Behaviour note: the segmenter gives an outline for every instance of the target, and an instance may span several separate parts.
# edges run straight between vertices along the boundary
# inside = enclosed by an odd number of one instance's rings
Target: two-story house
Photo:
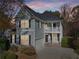
[[[24,5],[24,6],[20,8],[15,17],[16,29],[15,27],[16,31],[16,32],[12,34],[12,39],[11,40],[12,44],[16,44],[27,45],[31,45],[37,48],[39,48],[43,47],[46,42],[48,42],[52,44],[55,43],[60,43],[61,42],[62,34],[62,27],[60,18],[54,17],[53,16],[51,17],[42,15],[42,14],[37,13],[28,7],[29,6]]]

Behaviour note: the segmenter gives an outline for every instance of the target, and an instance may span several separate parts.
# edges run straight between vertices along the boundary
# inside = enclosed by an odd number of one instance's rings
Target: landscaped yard
[[[29,46],[24,46],[18,45],[20,46],[12,45],[9,50],[2,53],[0,57],[2,59],[13,59],[11,58],[16,59],[36,59],[37,55],[35,49],[33,47]]]

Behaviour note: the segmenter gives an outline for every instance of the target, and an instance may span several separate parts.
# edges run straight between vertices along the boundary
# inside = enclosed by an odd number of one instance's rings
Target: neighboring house
[[[48,42],[49,43],[53,44],[56,43],[60,43],[61,41],[62,35],[63,37],[62,31],[63,33],[62,28],[61,19],[56,17],[51,16],[53,17],[43,15],[35,12],[31,9],[28,7],[24,5],[21,9],[20,7],[20,9],[15,17],[15,22],[16,20],[15,24],[16,22],[16,33],[13,33],[12,36],[12,41],[11,39],[12,43],[12,44],[16,44],[27,45],[31,45],[37,48],[42,48],[40,47],[44,46],[44,44]]]

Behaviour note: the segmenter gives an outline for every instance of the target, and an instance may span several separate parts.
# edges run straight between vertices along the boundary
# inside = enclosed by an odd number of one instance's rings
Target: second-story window
[[[57,22],[57,27],[60,27],[60,22]]]
[[[42,24],[43,23],[39,22],[39,27],[42,28]]]
[[[44,27],[45,28],[47,28],[47,24],[45,22]]]
[[[53,27],[55,28],[56,27],[56,23],[53,23]]]
[[[40,28],[40,23],[41,22],[37,21],[37,27]]]
[[[52,27],[52,24],[50,23],[47,24],[48,27]]]
[[[59,28],[60,26],[60,22],[57,22],[53,23],[53,28]]]
[[[44,24],[45,23],[41,22],[41,28],[43,28]]]
[[[21,20],[21,28],[29,28],[29,20]]]

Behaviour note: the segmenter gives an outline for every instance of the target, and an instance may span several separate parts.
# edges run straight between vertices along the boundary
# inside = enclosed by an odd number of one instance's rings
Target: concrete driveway
[[[63,48],[59,47],[61,48],[57,47],[45,47],[40,50],[37,50],[38,57],[36,58],[39,59],[79,59],[78,55],[74,53],[75,52],[71,49],[67,48]]]

